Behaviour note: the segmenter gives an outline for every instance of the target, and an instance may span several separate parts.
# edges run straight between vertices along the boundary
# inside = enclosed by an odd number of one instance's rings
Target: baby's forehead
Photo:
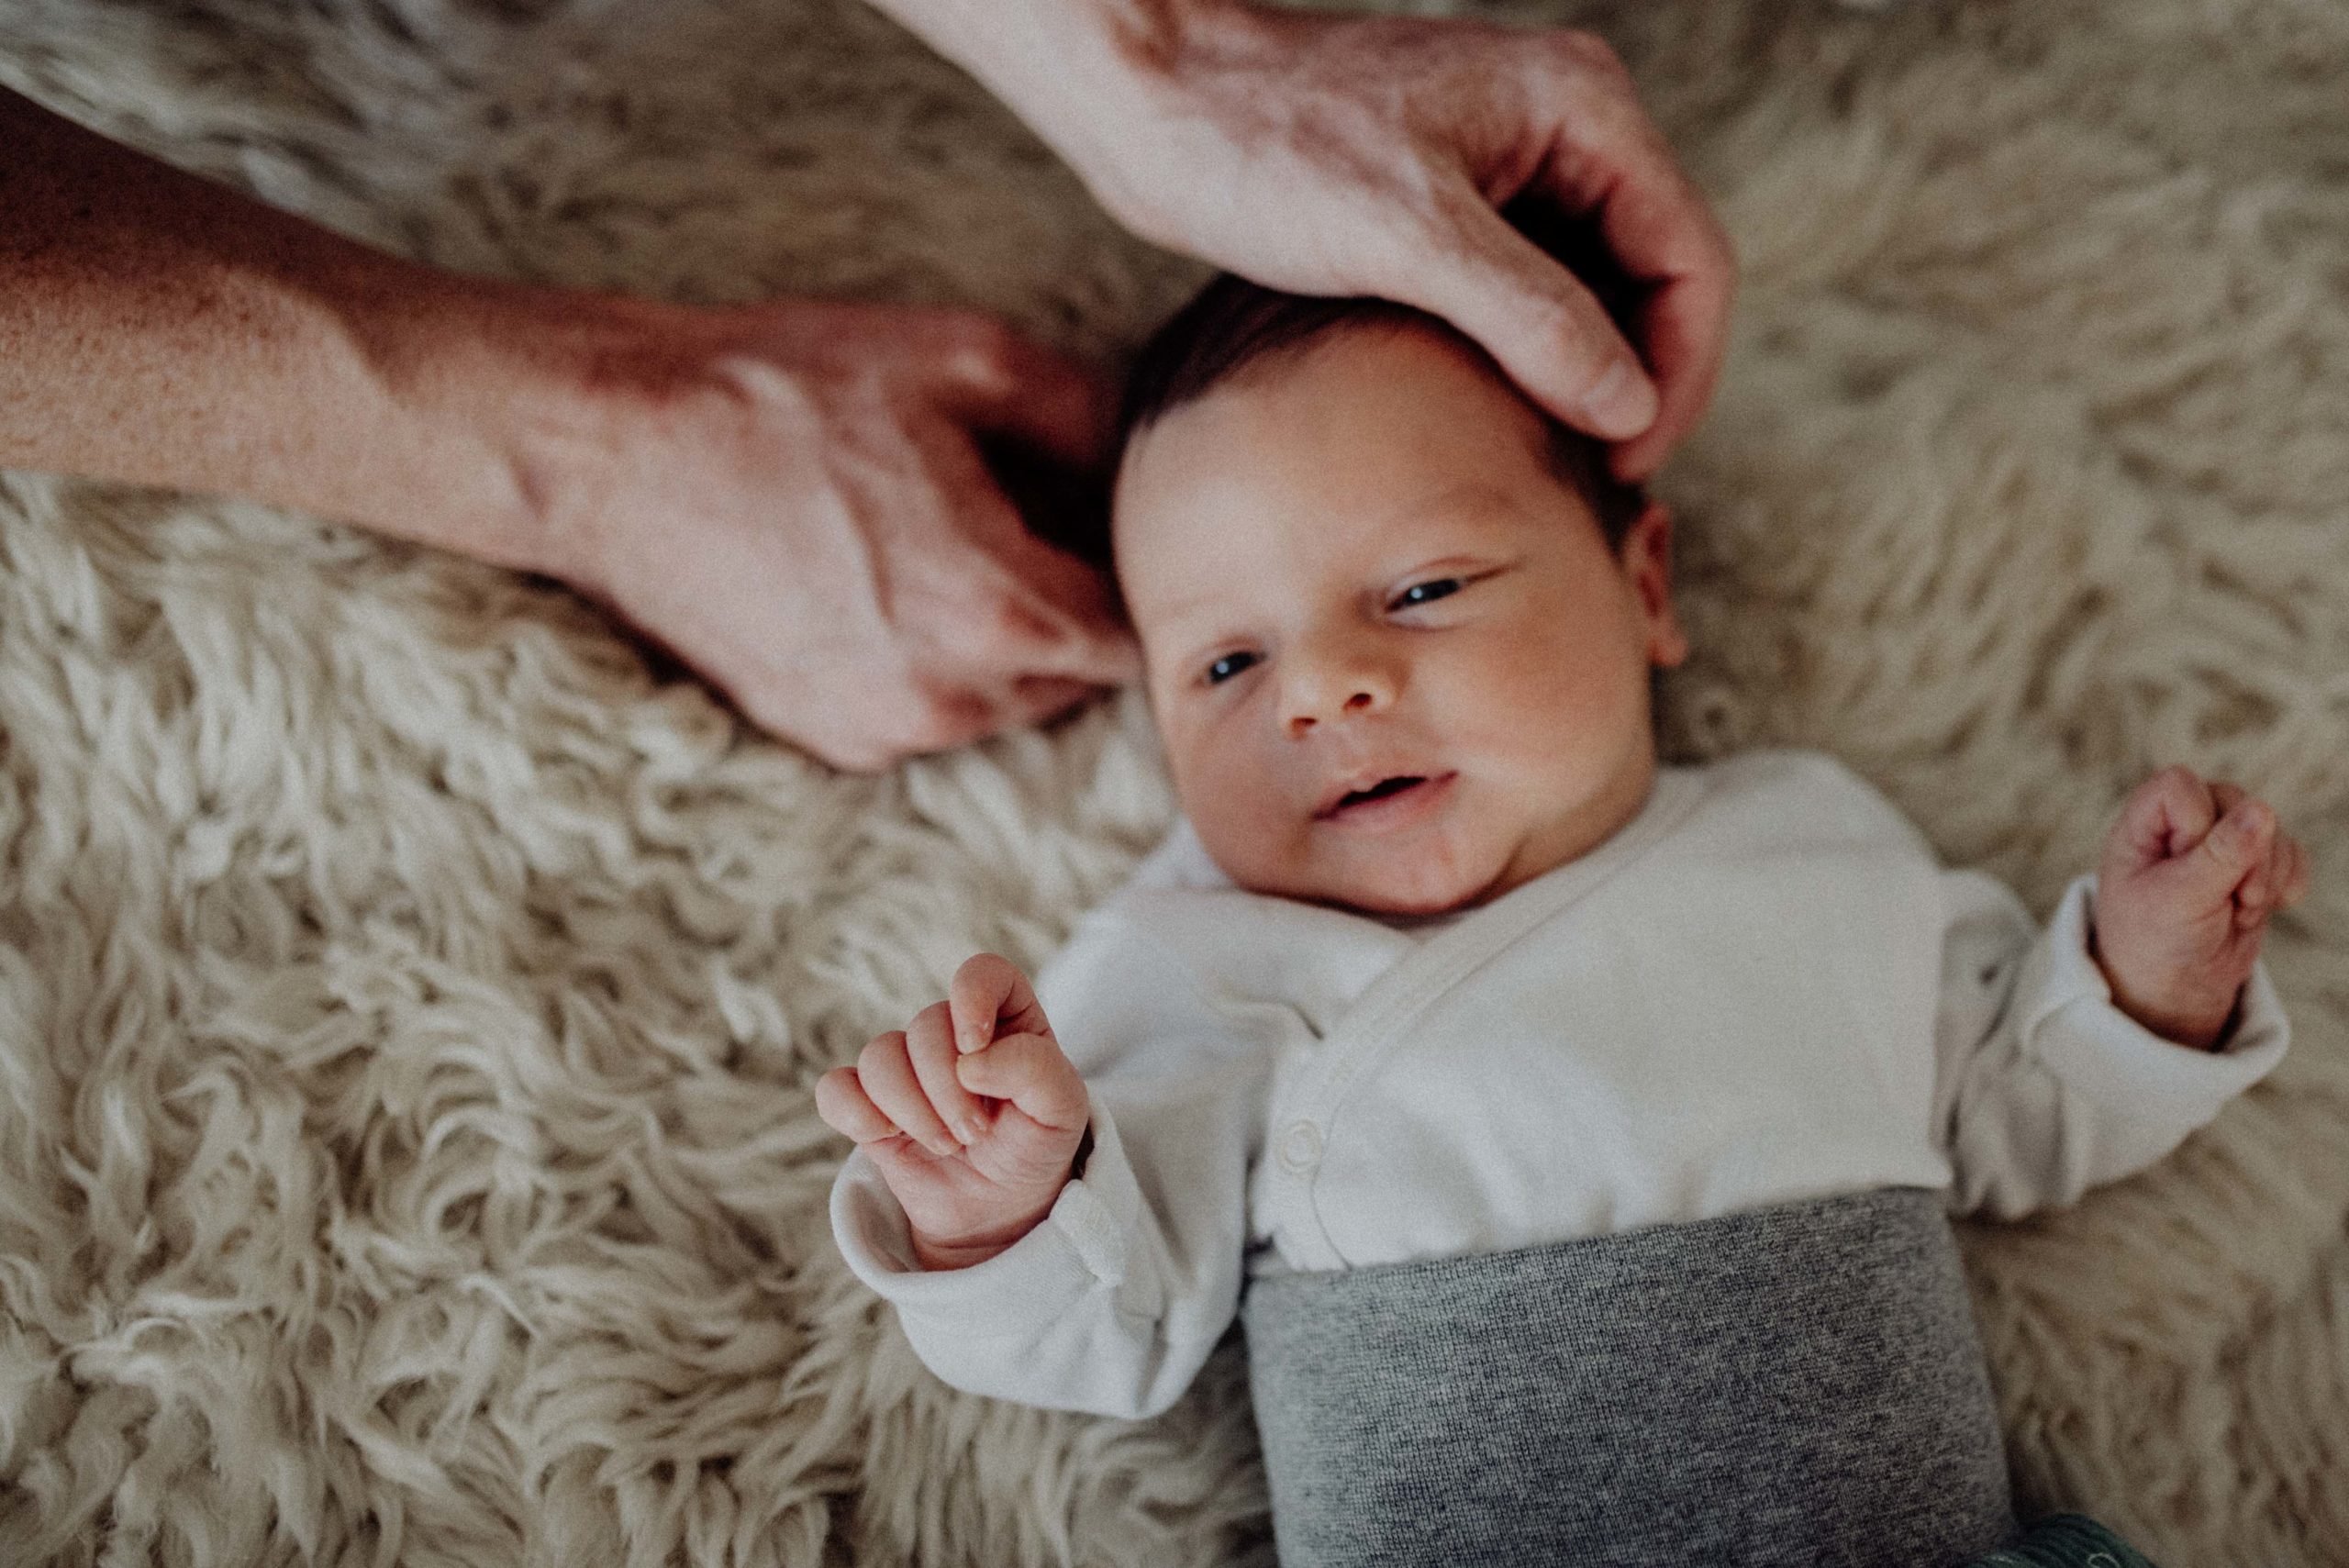
[[[1414,542],[1520,520],[1528,508],[1553,513],[1563,496],[1580,502],[1579,491],[1555,462],[1546,419],[1479,354],[1465,353],[1435,333],[1391,325],[1339,333],[1267,359],[1169,411],[1131,439],[1120,459],[1110,522],[1117,572],[1130,598],[1141,579],[1242,571],[1249,561],[1289,557],[1313,545],[1409,549]]]

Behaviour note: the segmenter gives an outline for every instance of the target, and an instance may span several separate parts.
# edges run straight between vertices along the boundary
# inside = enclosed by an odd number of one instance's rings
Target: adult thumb
[[[1484,347],[1525,393],[1564,422],[1603,440],[1620,441],[1637,436],[1653,423],[1661,405],[1653,381],[1592,291],[1472,191],[1457,226],[1409,268],[1408,286],[1381,293],[1436,314]]]

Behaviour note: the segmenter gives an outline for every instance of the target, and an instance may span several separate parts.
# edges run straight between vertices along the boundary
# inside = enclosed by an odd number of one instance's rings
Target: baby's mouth
[[[1382,781],[1369,789],[1351,791],[1342,796],[1334,809],[1341,809],[1361,802],[1383,798],[1422,782],[1423,775],[1397,775]]]
[[[1318,819],[1330,820],[1359,815],[1386,815],[1371,810],[1380,803],[1415,792],[1425,793],[1425,786],[1442,784],[1453,775],[1391,775],[1367,786],[1349,790],[1324,806],[1317,815]]]

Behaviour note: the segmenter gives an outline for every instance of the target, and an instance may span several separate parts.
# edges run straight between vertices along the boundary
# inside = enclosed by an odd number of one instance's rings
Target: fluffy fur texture
[[[0,1560],[28,1563],[1268,1563],[1263,1492],[1234,1343],[1170,1417],[1123,1426],[962,1398],[931,1381],[830,1249],[821,1201],[842,1147],[811,1110],[811,1080],[927,1001],[975,948],[1037,962],[1163,828],[1173,803],[1132,701],[863,782],[752,735],[691,684],[661,684],[600,618],[550,585],[262,509],[14,476],[0,493]],[[1769,741],[1830,748],[1909,808],[1952,862],[1987,864],[2043,908],[2135,780],[2170,759],[2254,784],[2316,850],[2319,890],[2270,948],[2299,1033],[2285,1068],[2158,1170],[2058,1215],[1965,1236],[2024,1498],[2089,1508],[2176,1565],[2349,1560],[2349,406],[2348,12],[2310,0],[1917,1],[1877,13],[1782,0],[1631,0],[1580,15],[1615,39],[1736,237],[1746,269],[1734,350],[1716,412],[1660,485],[1680,509],[1696,663],[1669,687],[1672,747],[1684,757]],[[128,5],[4,0],[0,79],[134,143],[395,249],[458,267],[712,300],[787,291],[988,305],[1083,352],[1127,349],[1202,275],[1120,235],[1027,134],[967,80],[848,0],[340,0]]]

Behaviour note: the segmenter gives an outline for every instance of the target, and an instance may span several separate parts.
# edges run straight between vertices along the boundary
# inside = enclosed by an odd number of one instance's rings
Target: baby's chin
[[[1346,858],[1349,863],[1248,867],[1224,863],[1223,868],[1237,884],[1250,891],[1297,899],[1368,915],[1425,917],[1446,914],[1486,901],[1506,869],[1499,865],[1482,870],[1431,856],[1414,857],[1405,850],[1382,862],[1367,846]]]

